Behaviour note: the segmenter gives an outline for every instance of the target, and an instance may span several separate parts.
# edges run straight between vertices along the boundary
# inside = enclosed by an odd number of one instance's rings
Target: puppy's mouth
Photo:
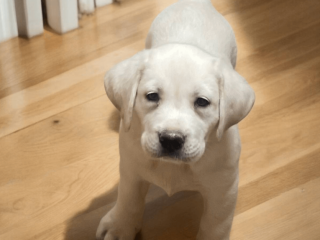
[[[161,160],[170,162],[183,163],[190,163],[198,161],[204,153],[204,147],[198,142],[191,144],[185,141],[184,137],[177,137],[177,134],[171,135],[165,135],[165,137],[160,136],[156,140],[153,138],[142,138],[142,146],[144,151],[147,155],[155,160]]]
[[[165,149],[161,149],[157,154],[152,154],[154,158],[156,158],[162,160],[172,161],[183,162],[191,162],[192,160],[192,159],[184,154],[181,150],[177,151],[169,151]]]

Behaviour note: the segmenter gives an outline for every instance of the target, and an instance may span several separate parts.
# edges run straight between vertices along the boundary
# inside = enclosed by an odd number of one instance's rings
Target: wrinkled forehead
[[[212,69],[212,57],[206,53],[197,48],[187,45],[175,44],[171,44],[151,50],[147,64],[147,69],[164,77],[170,78],[178,76],[185,79],[191,78],[202,77],[210,72],[210,66]]]
[[[169,90],[175,90],[175,93],[180,92],[186,93],[191,92],[202,94],[205,91],[215,93],[217,88],[217,77],[213,70],[213,61],[211,56],[200,50],[194,47],[174,45],[159,48],[151,51],[150,56],[145,68],[141,82],[146,89],[156,88],[152,91],[162,90],[157,88],[161,88]]]

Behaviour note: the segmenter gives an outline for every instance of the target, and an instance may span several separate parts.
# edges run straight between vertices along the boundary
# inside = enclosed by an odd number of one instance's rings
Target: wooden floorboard
[[[128,0],[120,4],[114,4],[97,9],[94,15],[80,19],[80,28],[64,35],[58,35],[46,28],[43,35],[30,40],[15,38],[0,44],[0,240],[83,240],[94,239],[96,229],[101,217],[115,204],[119,177],[118,131],[119,115],[104,93],[103,76],[113,65],[143,49],[145,38],[152,20],[167,6],[176,0]],[[240,161],[240,178],[238,202],[230,240],[320,240],[320,130],[320,2],[316,0],[295,1],[231,0],[211,0],[217,9],[225,16],[235,30],[239,51],[237,71],[244,76],[256,92],[256,102],[251,114],[239,125],[243,147]],[[143,228],[137,240],[160,240],[195,239],[202,211],[202,200],[200,194],[193,192],[180,192],[169,198],[161,189],[153,186],[148,193]]]

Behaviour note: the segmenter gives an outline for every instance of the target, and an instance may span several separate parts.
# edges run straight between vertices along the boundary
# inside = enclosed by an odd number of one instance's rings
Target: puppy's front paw
[[[129,219],[122,218],[118,215],[116,214],[116,210],[117,209],[113,208],[102,218],[98,227],[96,235],[97,240],[134,240],[136,234],[140,229],[140,227],[138,227],[136,222],[128,221]]]

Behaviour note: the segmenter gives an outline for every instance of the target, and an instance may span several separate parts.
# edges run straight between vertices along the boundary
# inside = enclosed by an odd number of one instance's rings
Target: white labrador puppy
[[[170,195],[183,190],[195,190],[202,194],[204,201],[204,211],[197,236],[197,240],[228,240],[229,236],[237,197],[238,181],[238,163],[241,147],[237,124],[248,114],[254,104],[255,94],[244,78],[235,71],[237,50],[234,34],[229,24],[212,6],[210,0],[181,0],[162,12],[153,22],[146,41],[146,49],[113,67],[105,76],[105,86],[108,97],[121,113],[120,140],[120,179],[117,204],[102,218],[97,231],[97,238],[107,240],[133,240],[136,233],[140,230],[144,208],[144,200],[150,183],[160,186]]]

